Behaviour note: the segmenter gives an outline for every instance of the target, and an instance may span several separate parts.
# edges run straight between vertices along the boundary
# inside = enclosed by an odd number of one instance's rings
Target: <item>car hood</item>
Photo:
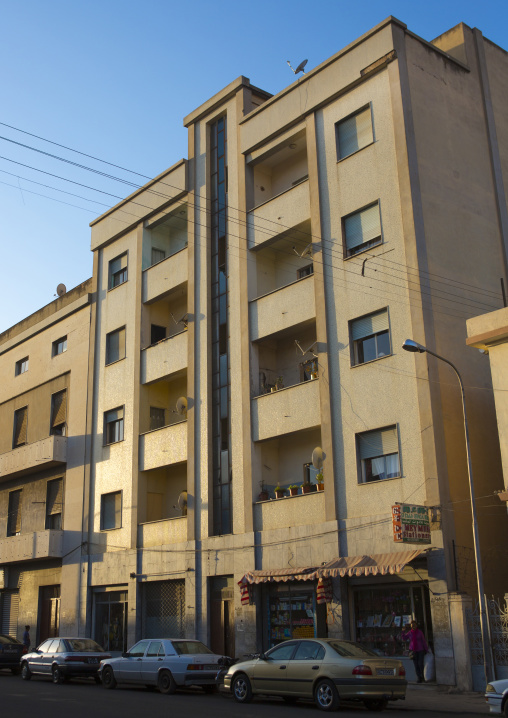
[[[496,692],[501,694],[508,690],[508,679],[501,679],[494,681],[490,681],[490,685],[491,685],[495,688]]]

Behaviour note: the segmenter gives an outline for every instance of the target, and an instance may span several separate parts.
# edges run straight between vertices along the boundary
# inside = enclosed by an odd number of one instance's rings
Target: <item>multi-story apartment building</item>
[[[391,17],[273,97],[241,76],[185,118],[189,155],[92,223],[93,276],[86,426],[90,436],[84,467],[83,547],[79,588],[80,629],[115,652],[141,637],[193,634],[230,655],[266,648],[291,636],[334,635],[355,639],[387,656],[408,654],[401,630],[414,615],[434,647],[438,682],[466,686],[469,679],[464,613],[474,592],[474,564],[468,560],[472,544],[460,394],[451,374],[427,355],[409,356],[400,347],[410,337],[459,364],[467,385],[477,494],[485,498],[498,487],[501,464],[488,366],[465,347],[465,317],[501,305],[491,290],[506,273],[507,222],[503,177],[507,160],[503,83],[508,63],[506,53],[463,24],[429,44]],[[508,523],[502,508],[483,511],[490,498],[478,501],[487,591],[502,594],[506,585],[506,565],[498,562],[499,533]],[[430,515],[430,544],[401,545],[393,540],[392,507],[398,503],[419,506]],[[297,484],[314,489],[275,500],[275,489]],[[325,490],[316,490],[321,462]]]
[[[30,625],[32,645],[48,637],[81,628],[79,611],[81,579],[82,528],[86,428],[86,409],[91,299],[91,279],[70,291],[0,335],[0,515],[0,632],[21,638],[26,624]]]

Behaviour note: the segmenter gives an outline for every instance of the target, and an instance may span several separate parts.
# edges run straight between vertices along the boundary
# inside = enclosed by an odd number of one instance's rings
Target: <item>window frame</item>
[[[120,405],[122,406],[115,407],[109,410],[104,411],[103,420],[103,446],[110,446],[120,442],[124,441],[125,417],[125,405]],[[117,422],[122,422],[121,438],[117,440],[113,441],[108,440],[108,425],[119,423]],[[107,415],[118,410],[122,410],[123,413],[121,419],[116,419],[112,421],[107,422]]]
[[[383,228],[381,218],[381,203],[379,198],[374,201],[367,204],[341,217],[341,229],[343,249],[343,260],[346,261],[354,258],[366,251],[371,250],[376,247],[384,244]],[[375,206],[379,207],[378,208],[380,233],[379,237],[366,241],[359,245],[356,245],[357,250],[351,253],[350,254],[347,246],[346,221],[352,217],[360,213],[369,209]]]
[[[67,335],[65,335],[52,342],[52,358],[53,358],[62,354],[66,352],[67,350]],[[65,343],[65,347],[60,351],[58,351],[58,347],[61,343]]]
[[[376,140],[374,132],[373,112],[372,103],[371,101],[361,107],[338,120],[335,124],[336,150],[337,158],[338,163],[343,161],[375,143]],[[369,109],[370,111],[370,120],[372,136],[372,140],[366,144],[359,148],[342,157],[340,156],[339,125],[348,121],[354,117]]]
[[[126,324],[106,334],[105,345],[105,366],[109,366],[120,361],[124,360],[126,357]],[[109,359],[108,354],[108,341],[111,336],[124,330],[124,356],[121,356],[117,359]]]
[[[64,493],[64,477],[54,477],[56,478],[50,479],[46,482],[45,523],[45,530],[62,530],[63,524],[63,513],[64,503],[63,499]],[[61,488],[59,492],[56,492],[61,494],[60,511],[48,513],[48,506],[50,495],[50,484],[59,480]],[[51,526],[53,516],[60,516],[60,526],[58,527]]]
[[[29,355],[27,355],[27,356],[15,362],[15,376],[19,376],[27,372],[29,368]],[[23,369],[23,367],[26,362],[26,368]]]
[[[372,312],[367,313],[349,320],[348,325],[349,332],[351,368],[365,365],[393,355],[389,307],[386,306]],[[358,342],[364,341],[372,337],[375,337],[387,331],[390,349],[389,353],[381,356],[377,355],[374,359],[370,359],[366,361],[358,361],[358,349],[357,351]],[[382,312],[386,312],[388,327],[386,330],[382,330],[373,334],[367,335],[359,339],[353,339],[353,327],[354,323],[373,315],[379,314]],[[377,353],[377,338],[376,340],[376,355]]]
[[[123,524],[123,490],[118,490],[101,494],[100,517],[100,531],[109,531],[116,530],[122,528]],[[104,526],[105,510],[105,500],[110,497],[115,497],[120,496],[119,524],[114,526],[106,527]],[[116,518],[116,504],[114,510],[115,520]]]
[[[7,537],[17,536],[21,534],[22,530],[22,514],[23,492],[23,488],[18,488],[9,491],[8,494],[7,522],[6,533]],[[12,512],[11,507],[11,494],[19,494],[18,510],[19,522],[19,529],[17,532],[16,530],[12,531],[12,520],[11,516]],[[18,522],[16,519],[16,526]]]
[[[303,279],[309,276],[313,276],[314,272],[314,268],[313,266],[314,262],[311,262],[297,269],[297,278],[298,280]],[[309,270],[310,267],[310,271],[306,271],[304,270]]]
[[[128,280],[128,249],[115,257],[108,261],[108,291],[111,291],[127,282]],[[126,258],[126,267],[115,272],[112,272],[112,263],[120,259],[125,256]],[[125,277],[122,282],[114,283],[114,278],[122,272],[125,272]]]
[[[28,444],[28,405],[20,407],[14,411],[13,424],[12,450],[20,447]],[[16,430],[17,422],[16,418],[19,412],[24,411],[26,412],[26,419],[25,440],[21,442],[17,443],[15,442],[16,436]]]
[[[50,428],[50,436],[67,436],[67,386],[63,389],[58,391],[51,394]],[[55,397],[60,394],[64,394],[64,398],[63,403],[65,404],[65,408],[64,412],[65,418],[63,422],[61,422],[55,426],[54,421],[58,417],[54,416],[55,410]],[[55,428],[56,429],[62,426],[62,433],[55,432]]]
[[[398,424],[390,424],[373,429],[356,433],[355,436],[357,464],[357,481],[358,485],[367,485],[383,483],[390,480],[402,478],[402,474],[399,427]],[[397,448],[397,452],[393,452],[376,456],[368,457],[370,460],[374,459],[385,458],[396,454],[398,458],[398,472],[396,476],[387,476],[383,479],[377,479],[367,480],[365,477],[365,466],[364,462],[369,459],[362,459],[360,448],[360,437],[367,435],[381,432],[388,429],[394,429],[396,434]]]

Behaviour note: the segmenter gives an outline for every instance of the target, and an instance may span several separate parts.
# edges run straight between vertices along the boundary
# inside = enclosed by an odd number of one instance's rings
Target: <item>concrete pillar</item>
[[[449,600],[450,620],[451,626],[455,663],[456,685],[459,690],[466,691],[473,691],[473,685],[470,650],[467,625],[466,610],[472,608],[472,600],[468,595],[459,593],[449,593]]]

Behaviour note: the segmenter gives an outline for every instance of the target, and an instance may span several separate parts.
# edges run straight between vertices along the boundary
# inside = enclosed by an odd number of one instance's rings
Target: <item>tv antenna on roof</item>
[[[308,63],[308,59],[304,59],[298,66],[295,70],[291,65],[290,61],[288,59],[287,63],[296,76],[299,72],[303,72],[303,74],[306,74],[304,69],[307,63]]]

